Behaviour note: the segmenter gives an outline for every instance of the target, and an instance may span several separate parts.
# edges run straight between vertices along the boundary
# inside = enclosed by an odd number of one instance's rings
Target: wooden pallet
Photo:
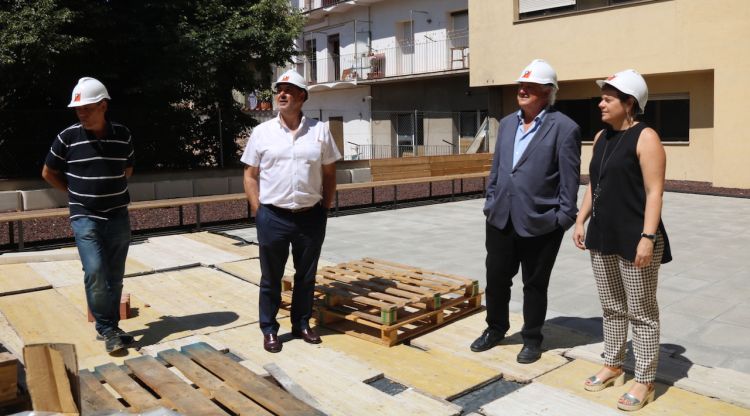
[[[151,356],[143,356],[126,360],[123,367],[111,363],[95,367],[95,371],[83,370],[79,372],[81,391],[82,413],[87,414],[105,410],[119,410],[127,412],[139,412],[161,406],[173,409],[185,415],[318,415],[322,414],[269,381],[258,375],[207,344],[202,342],[184,346],[180,350],[170,349],[158,353],[159,360]]]
[[[318,323],[339,331],[388,346],[392,346],[417,335],[434,329],[449,321],[481,309],[481,295],[477,281],[449,274],[435,272],[383,260],[365,258],[360,260],[322,268],[318,272],[316,279],[316,306]],[[283,283],[283,297],[287,307],[291,301],[292,278],[286,277]]]

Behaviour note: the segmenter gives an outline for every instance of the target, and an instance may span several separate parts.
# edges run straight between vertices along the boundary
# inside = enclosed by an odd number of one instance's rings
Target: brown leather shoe
[[[292,334],[294,337],[301,338],[306,342],[312,344],[318,344],[322,342],[321,338],[310,328],[308,326],[307,328],[297,329],[292,329]]]
[[[269,334],[264,334],[264,338],[263,345],[265,350],[272,353],[279,353],[282,349],[282,345],[276,333],[271,333]]]

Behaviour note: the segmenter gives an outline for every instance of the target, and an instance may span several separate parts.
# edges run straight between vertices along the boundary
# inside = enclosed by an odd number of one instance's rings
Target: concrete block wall
[[[22,210],[22,199],[20,191],[2,191],[0,194],[0,212],[7,212],[18,211]]]
[[[23,202],[23,211],[34,210],[67,207],[68,205],[68,197],[66,193],[53,188],[46,189],[21,191]]]
[[[181,180],[171,180],[155,182],[155,199],[169,199],[187,197],[193,196],[193,181],[190,179],[183,179]]]

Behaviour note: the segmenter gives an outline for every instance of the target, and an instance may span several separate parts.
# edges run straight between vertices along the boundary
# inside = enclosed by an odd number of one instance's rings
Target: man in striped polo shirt
[[[125,126],[108,121],[105,115],[110,97],[104,85],[94,78],[85,77],[80,79],[74,89],[69,107],[74,108],[80,122],[67,128],[57,135],[46,158],[42,176],[52,186],[67,193],[69,197],[70,221],[83,268],[86,295],[88,306],[96,321],[97,339],[104,340],[107,352],[113,353],[126,349],[126,344],[133,343],[133,337],[119,328],[119,305],[122,291],[124,270],[131,234],[127,207],[130,201],[127,179],[133,172],[133,146],[130,132]]]

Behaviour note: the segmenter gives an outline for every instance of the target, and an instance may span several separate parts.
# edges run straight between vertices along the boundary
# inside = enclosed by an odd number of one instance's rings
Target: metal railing
[[[348,143],[354,146],[355,150],[354,154],[350,155],[347,159],[354,160],[360,160],[381,159],[403,157],[426,156],[438,156],[454,154],[454,146],[450,145],[380,145],[363,145],[350,142]]]
[[[368,80],[408,75],[412,75],[465,69],[469,69],[469,57],[468,34],[464,32],[459,36],[449,37],[444,39],[414,43],[408,43],[402,42],[396,46],[371,50],[369,54],[351,54],[331,55],[325,58],[317,59],[311,59],[309,54],[299,55],[296,65],[296,69],[299,73],[304,75],[309,84],[361,80]]]
[[[308,11],[326,7],[330,7],[349,0],[299,0],[295,1],[295,6],[296,6],[303,11]]]

